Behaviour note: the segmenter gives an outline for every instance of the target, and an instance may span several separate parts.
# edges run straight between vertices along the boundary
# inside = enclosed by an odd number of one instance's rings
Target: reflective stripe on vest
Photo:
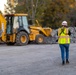
[[[58,38],[58,42],[59,44],[69,44],[70,43],[70,38],[68,34],[68,28],[66,28],[64,29],[64,32],[61,33],[61,28],[58,29],[58,36],[59,38]],[[60,34],[61,33],[61,34]]]

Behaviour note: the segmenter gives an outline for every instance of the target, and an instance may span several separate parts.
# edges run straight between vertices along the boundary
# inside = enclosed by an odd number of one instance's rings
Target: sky
[[[0,0],[0,9],[3,13],[4,9],[4,4],[8,3],[7,2],[7,0]]]

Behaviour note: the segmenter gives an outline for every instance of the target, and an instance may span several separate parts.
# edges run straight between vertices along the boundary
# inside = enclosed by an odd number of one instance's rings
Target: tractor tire
[[[44,35],[40,34],[38,35],[37,35],[35,40],[37,44],[44,44],[45,39]]]
[[[16,45],[23,46],[23,45],[27,45],[29,41],[29,37],[27,33],[22,31],[23,32],[19,32],[17,35],[16,40]]]

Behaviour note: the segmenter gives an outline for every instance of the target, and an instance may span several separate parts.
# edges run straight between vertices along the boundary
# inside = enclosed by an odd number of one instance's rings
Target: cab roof
[[[4,16],[28,16],[28,14],[23,14],[19,13],[21,14],[7,14]]]

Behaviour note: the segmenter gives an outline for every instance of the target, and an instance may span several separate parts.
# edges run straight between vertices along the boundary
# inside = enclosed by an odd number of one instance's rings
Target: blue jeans
[[[69,44],[59,44],[60,49],[61,51],[61,55],[62,61],[65,61],[65,56],[66,54],[66,59],[69,59]]]

